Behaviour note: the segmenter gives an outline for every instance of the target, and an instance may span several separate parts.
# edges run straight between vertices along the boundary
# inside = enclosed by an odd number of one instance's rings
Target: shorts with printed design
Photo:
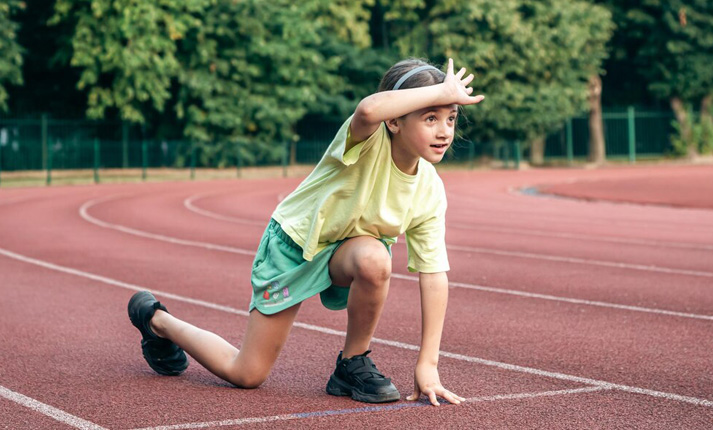
[[[319,293],[322,304],[330,310],[346,309],[349,288],[333,285],[329,273],[329,262],[334,253],[347,239],[330,244],[316,255],[311,262],[302,258],[303,250],[282,229],[277,221],[272,218],[261,239],[252,268],[251,281],[253,292],[249,310],[256,309],[264,314],[275,314]],[[383,240],[379,239],[384,245],[391,255],[391,249]]]

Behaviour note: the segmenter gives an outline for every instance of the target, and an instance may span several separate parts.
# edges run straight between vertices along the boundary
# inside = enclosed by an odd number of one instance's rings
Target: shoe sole
[[[334,396],[351,396],[352,399],[367,403],[380,403],[393,402],[400,399],[400,394],[397,390],[391,393],[373,394],[364,393],[355,388],[353,388],[344,382],[337,378],[332,374],[326,388],[327,393]]]

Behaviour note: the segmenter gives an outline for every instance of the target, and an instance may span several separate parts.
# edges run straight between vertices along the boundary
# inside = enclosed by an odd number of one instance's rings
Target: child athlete
[[[441,337],[447,303],[449,266],[445,243],[445,221],[446,199],[443,185],[432,164],[441,161],[454,136],[459,105],[478,104],[484,96],[471,96],[473,75],[465,76],[465,68],[454,74],[453,61],[449,60],[447,74],[419,60],[408,59],[393,65],[382,79],[378,92],[360,101],[353,115],[345,122],[313,172],[277,207],[259,245],[251,275],[253,293],[247,330],[240,351],[217,335],[177,319],[149,292],[137,292],[128,303],[129,318],[142,334],[142,353],[152,369],[163,375],[178,375],[188,367],[186,352],[215,375],[241,388],[256,388],[267,378],[292,326],[302,301],[319,293],[323,305],[330,309],[348,309],[347,338],[326,387],[327,393],[370,403],[395,401],[401,397],[397,389],[373,364],[368,349],[387,296],[391,271],[391,246],[399,235],[405,232],[408,249],[408,269],[419,273],[422,314],[422,340],[414,375],[414,393],[407,398],[414,401],[424,393],[433,405],[438,405],[437,395],[456,405],[465,399],[443,388],[437,370]]]

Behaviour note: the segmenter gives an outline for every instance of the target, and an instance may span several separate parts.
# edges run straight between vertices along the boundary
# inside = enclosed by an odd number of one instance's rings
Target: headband
[[[425,65],[414,68],[402,76],[396,83],[393,88],[393,90],[398,90],[403,83],[412,76],[422,71],[430,69],[437,70],[440,70],[435,67],[430,65]]]

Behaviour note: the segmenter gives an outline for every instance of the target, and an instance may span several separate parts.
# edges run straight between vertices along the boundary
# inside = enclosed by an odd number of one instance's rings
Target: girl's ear
[[[398,121],[398,119],[390,119],[385,121],[385,123],[389,131],[393,134],[398,134],[400,127]]]

